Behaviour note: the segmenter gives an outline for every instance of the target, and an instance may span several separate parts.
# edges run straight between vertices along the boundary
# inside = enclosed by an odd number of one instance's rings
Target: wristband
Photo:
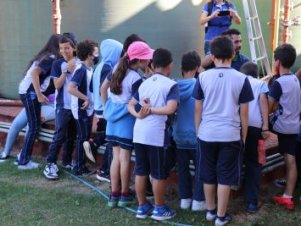
[[[262,130],[262,132],[266,132],[270,130],[268,129],[264,130]]]

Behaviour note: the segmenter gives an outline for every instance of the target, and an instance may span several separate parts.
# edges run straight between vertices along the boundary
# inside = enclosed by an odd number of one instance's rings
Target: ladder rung
[[[265,56],[261,56],[263,57],[259,57],[255,59],[255,61],[259,61],[264,59],[268,57]]]
[[[259,36],[251,38],[251,40],[258,40],[263,38],[262,35]]]
[[[258,19],[258,16],[250,16],[249,18],[253,20]]]

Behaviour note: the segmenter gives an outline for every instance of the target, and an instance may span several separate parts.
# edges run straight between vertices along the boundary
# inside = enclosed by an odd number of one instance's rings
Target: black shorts
[[[287,134],[277,133],[278,137],[278,143],[279,141],[278,149],[281,154],[289,154],[294,156],[296,155],[297,147],[297,140],[298,134]]]
[[[198,139],[198,148],[201,152],[201,160],[199,170],[199,174],[203,180],[204,184],[211,184],[232,185],[236,186],[240,184],[240,180],[242,163],[243,150],[243,146],[241,141],[226,142],[209,142],[203,141]]]
[[[136,158],[135,171],[135,175],[142,176],[147,176],[151,175],[153,178],[158,180],[167,179],[169,172],[170,167],[169,166],[169,162],[168,158],[169,158],[167,149],[163,147],[159,147],[141,144],[139,143],[134,143],[134,146]]]

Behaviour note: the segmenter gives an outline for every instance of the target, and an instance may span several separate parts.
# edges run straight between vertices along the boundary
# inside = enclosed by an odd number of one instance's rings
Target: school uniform
[[[168,178],[169,164],[169,160],[168,151],[165,147],[167,146],[168,136],[166,128],[167,115],[150,114],[143,119],[136,119],[134,130],[134,134],[133,141],[135,145],[136,163],[135,170],[135,174],[141,176],[148,176],[149,174],[154,178],[159,180]],[[156,73],[142,83],[134,97],[142,106],[144,98],[149,98],[151,107],[158,107],[165,106],[169,100],[179,100],[179,93],[178,86],[176,82],[163,75]]]
[[[85,155],[83,146],[83,142],[89,139],[91,131],[93,114],[93,106],[92,80],[93,68],[88,68],[82,63],[77,66],[73,74],[71,81],[72,82],[76,83],[78,91],[79,91],[85,95],[89,98],[89,105],[86,110],[81,109],[84,100],[78,98],[78,97],[71,95],[71,109],[73,116],[76,120],[77,133],[76,150],[76,164],[72,171],[76,172],[80,172],[84,167],[84,161],[85,161],[84,157]]]
[[[260,105],[260,95],[268,93],[268,88],[265,82],[248,75],[248,79],[250,83],[254,97],[254,100],[249,103],[249,124],[247,136],[246,140],[244,160],[245,164],[245,174],[244,193],[244,197],[247,202],[257,204],[260,181],[262,165],[258,163],[258,153],[257,148],[259,139],[262,139],[262,134],[261,136],[263,122]]]
[[[203,101],[202,118],[197,134],[198,138],[198,147],[201,151],[200,174],[203,179],[204,183],[209,184],[238,185],[240,182],[240,177],[242,153],[243,146],[241,140],[241,122],[239,112],[240,104],[247,103],[253,100],[253,94],[247,77],[234,69],[227,67],[218,67],[206,71],[200,74],[196,83],[193,96],[195,99]]]
[[[110,92],[110,97],[107,102],[105,106],[105,118],[107,121],[106,133],[106,137],[107,141],[111,143],[112,146],[119,146],[124,149],[131,151],[133,148],[133,141],[132,143],[133,135],[133,128],[135,121],[135,117],[130,114],[127,109],[128,102],[129,102],[133,95],[137,92],[138,88],[142,82],[141,76],[134,70],[128,69],[125,77],[122,82],[122,92],[119,96]],[[109,76],[107,80],[111,80],[111,76]]]
[[[72,73],[67,71],[66,75],[66,79],[63,85],[60,89],[56,90],[55,97],[55,104],[56,108],[55,113],[56,113],[55,124],[55,131],[53,139],[48,151],[46,161],[47,159],[47,163],[56,163],[61,145],[65,142],[64,148],[63,159],[63,165],[71,164],[72,158],[72,154],[76,132],[76,125],[71,110],[71,94],[67,90],[72,77]],[[53,64],[50,76],[57,79],[62,75],[62,71],[66,71],[66,69],[68,62],[63,58],[55,61]]]
[[[34,142],[38,134],[41,122],[40,117],[41,109],[41,105],[38,100],[37,96],[32,83],[32,72],[36,67],[40,68],[41,72],[39,76],[40,85],[40,89],[42,93],[47,90],[50,84],[51,80],[50,73],[52,65],[55,59],[55,55],[49,55],[42,58],[41,60],[33,62],[31,66],[28,70],[25,76],[19,85],[19,95],[22,102],[26,110],[26,114],[28,119],[28,124],[29,128],[25,138],[24,142],[18,163],[18,165],[26,165],[30,161]]]
[[[296,75],[290,73],[282,75],[273,82],[270,89],[269,96],[278,101],[279,105],[278,109],[274,113],[270,120],[271,125],[273,130],[278,134],[279,146],[279,152],[289,154],[295,156],[297,149],[297,139],[299,131],[300,123],[301,96],[300,83]]]

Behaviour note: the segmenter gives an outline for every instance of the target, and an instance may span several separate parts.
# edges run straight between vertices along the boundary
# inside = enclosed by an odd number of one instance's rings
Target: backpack
[[[209,0],[207,4],[208,4],[208,15],[206,16],[210,16],[212,12],[214,4],[214,0]],[[230,8],[232,5],[232,3],[228,0],[225,1],[225,2],[228,9],[230,9]],[[208,29],[208,25],[210,25],[210,22],[208,22],[206,27],[205,28],[205,33],[207,33]],[[231,16],[230,19],[232,20]]]

